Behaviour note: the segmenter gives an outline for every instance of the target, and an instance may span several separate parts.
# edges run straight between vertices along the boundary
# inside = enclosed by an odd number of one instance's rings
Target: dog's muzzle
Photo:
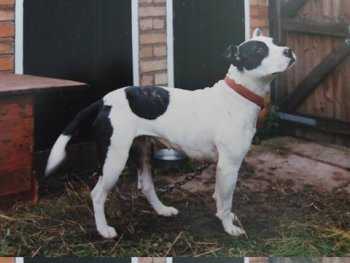
[[[296,61],[296,56],[294,52],[291,48],[286,48],[283,53],[286,57],[290,58],[290,61],[288,67],[291,67]]]

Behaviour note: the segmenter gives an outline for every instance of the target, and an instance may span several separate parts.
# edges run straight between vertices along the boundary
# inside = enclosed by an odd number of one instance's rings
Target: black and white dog
[[[158,139],[165,144],[183,152],[191,158],[212,161],[217,163],[216,183],[214,196],[217,207],[217,216],[221,221],[226,232],[234,237],[244,234],[244,230],[234,225],[235,215],[231,212],[233,195],[239,169],[244,158],[251,145],[252,139],[256,131],[257,116],[261,110],[258,106],[231,89],[225,80],[221,80],[212,87],[201,90],[189,91],[174,88],[156,87],[126,87],[110,93],[78,114],[56,141],[49,157],[46,172],[51,173],[65,158],[66,147],[74,132],[83,122],[90,121],[93,125],[96,132],[99,151],[103,163],[102,175],[91,193],[97,229],[104,238],[114,238],[117,234],[114,228],[108,225],[105,216],[104,206],[107,195],[115,185],[129,157],[129,151],[135,139],[146,136],[150,136]],[[254,33],[254,37],[238,46],[230,46],[227,55],[231,63],[227,77],[258,96],[265,96],[270,90],[270,83],[278,74],[287,70],[296,60],[295,55],[290,48],[275,45],[272,39],[262,35],[258,28]],[[157,214],[164,216],[173,216],[178,214],[178,210],[163,204],[157,196],[152,179],[151,173],[149,143],[145,142],[138,150],[138,174],[142,191]]]

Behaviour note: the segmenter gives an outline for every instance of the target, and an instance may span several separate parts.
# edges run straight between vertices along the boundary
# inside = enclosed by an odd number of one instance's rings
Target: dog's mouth
[[[274,78],[275,77],[283,73],[295,65],[296,61],[296,58],[295,57],[291,57],[289,62],[285,70],[277,71],[271,74]]]
[[[292,67],[296,62],[296,60],[293,56],[290,60],[289,65],[288,63],[288,68]]]

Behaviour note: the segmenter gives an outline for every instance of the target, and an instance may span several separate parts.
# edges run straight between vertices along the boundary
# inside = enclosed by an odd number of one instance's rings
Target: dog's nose
[[[293,55],[293,50],[290,48],[286,48],[283,52],[284,55],[289,58],[294,58]]]

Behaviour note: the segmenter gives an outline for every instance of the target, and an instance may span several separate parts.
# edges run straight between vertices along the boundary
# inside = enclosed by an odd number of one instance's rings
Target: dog
[[[284,72],[296,62],[296,54],[289,48],[274,44],[273,39],[263,35],[260,29],[256,29],[252,38],[237,46],[232,45],[227,49],[226,56],[230,63],[226,80],[220,80],[212,87],[194,91],[154,86],[146,87],[128,86],[112,92],[79,113],[58,138],[51,150],[46,169],[47,175],[53,172],[65,158],[67,145],[76,130],[84,123],[89,122],[93,124],[102,166],[102,174],[91,193],[97,230],[105,238],[115,238],[117,234],[114,228],[107,224],[104,205],[108,194],[114,187],[129,157],[129,152],[136,139],[152,137],[173,148],[183,152],[190,158],[215,162],[217,165],[214,197],[216,201],[217,211],[216,215],[221,221],[224,229],[229,235],[238,236],[245,234],[244,230],[234,224],[236,216],[232,211],[232,201],[240,166],[251,145],[255,133],[258,116],[262,106],[259,102],[270,90],[270,84],[278,75]],[[149,140],[141,140],[137,147],[136,156],[137,171],[142,192],[158,215],[169,217],[177,215],[179,210],[162,203],[158,197],[152,180],[150,148]]]

